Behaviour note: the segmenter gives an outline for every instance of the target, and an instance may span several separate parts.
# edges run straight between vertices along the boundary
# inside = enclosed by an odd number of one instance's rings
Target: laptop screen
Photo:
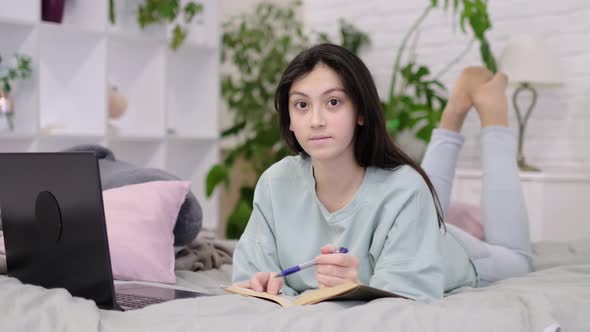
[[[72,153],[0,153],[0,201],[1,217],[4,235],[8,274],[24,282],[49,288],[65,288],[73,295],[94,300],[99,306],[109,308],[115,306],[113,282],[103,206],[98,164],[95,155],[91,152],[76,152]]]

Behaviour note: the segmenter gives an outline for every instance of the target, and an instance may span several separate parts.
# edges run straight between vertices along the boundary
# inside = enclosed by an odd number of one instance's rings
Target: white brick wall
[[[525,146],[525,155],[530,163],[547,170],[568,170],[590,172],[590,0],[494,0],[489,2],[489,11],[493,27],[488,36],[497,60],[511,33],[535,33],[543,35],[547,44],[556,54],[563,70],[564,85],[556,89],[540,89],[537,103],[527,127]],[[394,56],[403,35],[429,2],[429,0],[403,1],[399,0],[379,0],[369,1],[347,0],[305,0],[303,16],[308,29],[336,33],[338,18],[345,18],[369,34],[373,45],[361,55],[373,74],[381,94],[385,95],[389,85]],[[453,29],[454,18],[439,9],[430,14],[421,31],[418,47],[418,62],[428,65],[435,73],[464,49],[470,37],[462,34],[458,27]],[[468,117],[464,130],[467,142],[462,152],[460,165],[467,167],[479,167],[478,139],[479,123],[477,116],[473,113]],[[441,78],[450,89],[462,66],[481,64],[476,44],[467,56]],[[513,128],[516,121],[510,104]],[[510,99],[513,90],[508,91]]]

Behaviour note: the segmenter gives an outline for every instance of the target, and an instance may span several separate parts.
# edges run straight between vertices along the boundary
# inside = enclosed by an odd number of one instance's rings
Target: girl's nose
[[[317,107],[312,110],[311,119],[311,127],[314,128],[323,127],[326,125],[326,121],[323,115],[323,110]]]

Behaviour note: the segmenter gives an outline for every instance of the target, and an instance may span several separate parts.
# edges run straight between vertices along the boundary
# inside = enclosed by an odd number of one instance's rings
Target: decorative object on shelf
[[[109,118],[113,119],[117,119],[121,117],[125,112],[127,108],[127,100],[125,96],[119,92],[118,87],[114,85],[110,85],[108,89],[108,104]]]
[[[464,50],[437,73],[432,76],[430,68],[416,63],[416,48],[420,33],[420,26],[432,11],[441,8],[448,11],[451,0],[430,0],[423,12],[411,26],[403,38],[395,56],[390,84],[386,99],[382,101],[388,132],[395,138],[400,132],[408,130],[414,132],[414,137],[428,144],[433,129],[437,127],[447,100],[447,89],[439,79],[454,65],[458,63],[468,52],[476,41],[479,43],[480,54],[482,61],[490,71],[496,72],[496,62],[485,33],[492,28],[487,9],[487,0],[452,0],[452,11],[459,18],[460,28],[465,34],[467,24],[474,35]],[[402,63],[403,57],[406,63]]]
[[[2,124],[2,129],[5,125],[8,130],[14,131],[14,120],[13,122],[14,111],[13,102],[8,93],[1,89],[0,90],[0,115],[6,122]]]
[[[241,172],[252,172],[257,178],[271,165],[289,154],[289,150],[281,140],[278,122],[278,113],[274,111],[274,90],[284,69],[292,58],[311,43],[304,31],[299,16],[295,14],[302,2],[297,1],[282,5],[264,2],[256,6],[255,10],[232,19],[224,25],[224,31],[222,41],[222,62],[230,67],[222,77],[222,95],[234,119],[233,125],[222,132],[221,137],[245,137],[228,151],[223,161],[210,169],[206,179],[206,190],[209,197],[220,183],[229,184],[231,170],[239,168]],[[252,210],[252,203],[255,183],[246,183],[241,185],[238,199],[227,221],[226,238],[237,238],[242,234]],[[341,21],[340,33],[341,45],[356,53],[369,42],[369,37],[351,25]],[[327,41],[327,35],[321,33],[317,38],[322,41]],[[243,170],[239,160],[244,160],[247,170]]]
[[[109,119],[117,119],[121,117],[125,112],[127,108],[127,98],[121,93],[119,91],[118,86],[110,84],[108,88],[108,115]],[[109,135],[118,136],[120,133],[120,128],[116,125],[110,121],[107,125],[107,131]]]
[[[512,36],[503,52],[500,61],[500,70],[508,75],[510,84],[516,86],[512,99],[518,124],[518,143],[517,162],[520,170],[537,172],[541,169],[527,164],[523,151],[524,137],[526,126],[537,100],[537,92],[535,87],[556,87],[562,84],[560,68],[554,54],[546,47],[541,38],[532,35],[524,34]],[[522,112],[517,101],[524,91],[531,94],[531,102],[525,112]]]
[[[16,66],[3,65],[3,60],[0,55],[0,80],[1,84],[0,89],[0,115],[6,122],[7,127],[10,131],[14,131],[14,120],[13,122],[15,107],[10,95],[12,88],[11,82],[18,79],[26,79],[30,78],[32,72],[31,65],[31,58],[25,55],[16,54],[15,57]]]
[[[188,1],[182,5],[180,0],[144,0],[138,5],[137,16],[137,20],[139,25],[142,29],[152,24],[163,23],[172,23],[176,22],[172,31],[172,35],[170,43],[170,48],[176,50],[182,45],[188,34],[188,26],[197,14],[203,12],[204,8],[203,4],[197,1]],[[111,24],[115,24],[116,20],[115,7],[114,0],[109,0],[109,19]]]
[[[65,0],[42,0],[41,3],[42,7],[41,12],[42,10],[42,20],[44,21],[58,23],[62,22],[64,12]]]

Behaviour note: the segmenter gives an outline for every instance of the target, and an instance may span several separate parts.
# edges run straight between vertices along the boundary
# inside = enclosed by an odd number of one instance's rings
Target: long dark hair
[[[417,171],[422,177],[429,188],[435,203],[439,227],[444,225],[440,202],[432,184],[424,170],[396,145],[386,131],[384,115],[377,90],[370,72],[360,58],[345,48],[331,44],[321,44],[303,51],[292,60],[283,73],[277,88],[275,96],[275,108],[279,113],[281,135],[289,148],[294,152],[308,157],[296,138],[293,132],[289,130],[290,125],[289,106],[288,102],[290,89],[294,81],[313,70],[318,63],[325,64],[337,73],[343,82],[346,93],[352,100],[357,110],[357,116],[361,116],[364,122],[362,126],[357,125],[354,144],[354,151],[356,160],[361,167],[373,166],[386,169],[394,169],[403,165],[408,165]]]

